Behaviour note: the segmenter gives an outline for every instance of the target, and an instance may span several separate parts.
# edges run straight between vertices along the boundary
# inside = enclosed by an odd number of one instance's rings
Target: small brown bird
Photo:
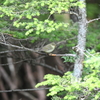
[[[53,41],[53,43],[48,44],[44,46],[41,50],[42,51],[46,53],[50,53],[53,52],[56,47],[56,45]]]

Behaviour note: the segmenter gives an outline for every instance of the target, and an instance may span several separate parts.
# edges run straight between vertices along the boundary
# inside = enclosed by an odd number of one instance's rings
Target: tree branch
[[[25,50],[30,51],[37,52],[35,50],[24,47],[22,47],[15,45],[6,43],[0,42],[0,44],[7,45],[5,46],[10,46],[16,48]]]
[[[24,91],[30,91],[43,90],[47,90],[51,88],[35,88],[33,89],[18,89],[10,90],[6,90],[0,91],[0,93],[7,92],[24,92],[22,91],[26,92]]]
[[[100,20],[100,17],[98,18],[87,21],[87,25],[88,24],[94,21],[99,20]]]
[[[26,51],[28,50],[17,49],[15,50],[11,50],[1,51],[0,54],[12,52],[17,52]]]
[[[46,64],[42,63],[35,63],[35,60],[33,59],[24,59],[26,60],[22,60],[17,62],[13,62],[13,64],[22,63],[20,62],[29,61],[34,61],[34,63],[32,64],[36,65],[40,65],[44,67],[48,68],[54,71],[59,73],[59,74],[63,75],[63,72],[58,69],[52,67]],[[9,64],[7,64],[0,64],[0,65],[5,66]]]
[[[54,71],[59,73],[59,74],[63,75],[63,72],[58,69],[55,68],[43,63],[32,63],[35,65],[40,65],[44,67],[48,68]]]
[[[49,56],[69,56],[76,57],[76,54],[49,54]]]

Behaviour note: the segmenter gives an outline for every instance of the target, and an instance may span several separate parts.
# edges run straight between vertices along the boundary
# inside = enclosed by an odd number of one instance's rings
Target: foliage
[[[68,34],[66,34],[66,30],[69,24],[64,22],[56,21],[52,20],[51,17],[53,14],[58,13],[60,14],[62,11],[67,12],[71,5],[72,6],[78,6],[82,7],[83,6],[82,2],[80,2],[76,0],[4,0],[4,1],[0,3],[1,4],[0,9],[0,14],[1,20],[0,20],[2,24],[0,24],[1,32],[11,34],[15,37],[21,38],[25,38],[31,36],[32,36],[36,39],[33,40],[35,40],[39,38],[50,38],[50,39],[51,41],[54,40],[58,41],[63,38],[64,40]],[[73,2],[76,1],[75,3]],[[49,37],[53,37],[51,38]],[[70,33],[71,35],[71,32]]]
[[[75,57],[65,56],[61,57],[64,59],[64,62],[74,62],[75,61]]]
[[[95,21],[97,22],[90,23],[88,27],[87,37],[87,41],[86,46],[87,48],[97,50],[95,51],[100,51],[100,43],[99,38],[100,40],[100,33],[99,35],[100,31],[100,25],[99,21]]]
[[[87,12],[88,10],[87,14],[88,18],[92,18],[91,19],[98,17],[99,13],[100,15],[99,10],[100,8],[98,4],[94,3],[87,3]]]
[[[74,63],[75,61],[75,57],[69,56],[65,56],[61,57],[64,59],[64,62],[70,62]],[[71,54],[75,54],[75,52],[73,51],[71,51]]]
[[[39,83],[35,86],[38,87],[42,85],[46,85],[51,86],[51,90],[50,88],[48,95],[47,93],[47,96],[53,96],[53,99],[51,100],[76,100],[80,98],[84,98],[86,100],[96,100],[100,99],[100,91],[99,93],[100,85],[100,53],[95,53],[94,51],[94,53],[90,55],[93,55],[85,59],[84,64],[83,74],[81,80],[80,78],[80,82],[76,82],[71,72],[69,72],[65,73],[62,77],[58,75],[50,75],[52,74],[45,75],[44,79],[47,79],[44,82],[40,83]]]

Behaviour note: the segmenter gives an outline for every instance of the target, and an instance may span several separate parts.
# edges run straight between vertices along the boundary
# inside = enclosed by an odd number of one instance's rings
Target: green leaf
[[[28,35],[33,32],[33,29],[29,29],[25,34],[26,35]]]

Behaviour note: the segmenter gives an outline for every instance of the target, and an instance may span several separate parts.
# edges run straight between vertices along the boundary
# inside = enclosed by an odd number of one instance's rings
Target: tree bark
[[[86,8],[85,7],[83,8],[79,8],[79,14],[78,18],[79,22],[78,21],[79,25],[78,38],[78,42],[76,48],[77,53],[77,57],[74,65],[74,70],[73,75],[76,77],[77,81],[78,81],[82,74],[83,64],[84,57],[84,53],[86,41],[86,37],[87,25],[86,12]],[[86,7],[85,0],[80,0],[78,1],[82,1]]]

